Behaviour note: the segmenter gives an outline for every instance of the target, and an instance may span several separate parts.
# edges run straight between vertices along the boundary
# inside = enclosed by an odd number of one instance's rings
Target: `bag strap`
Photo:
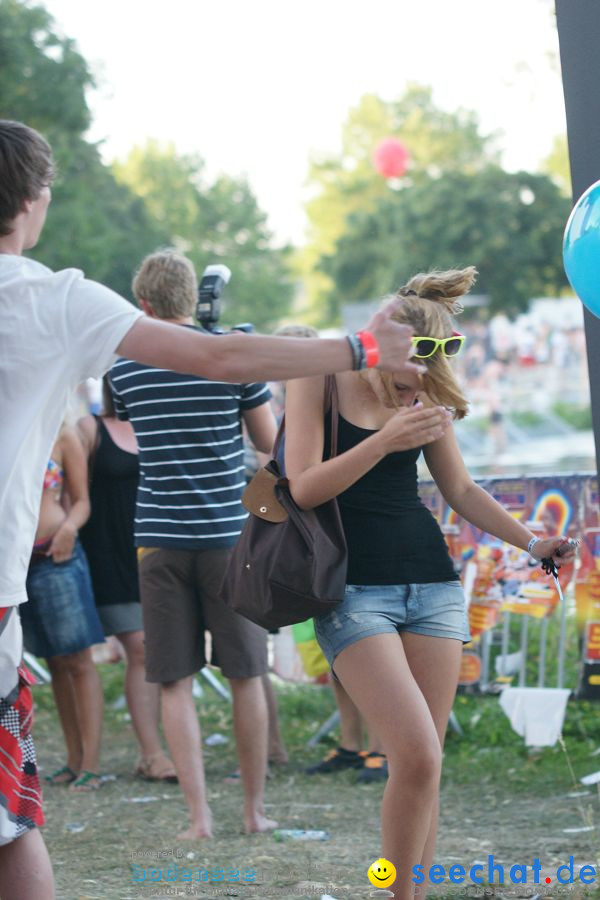
[[[337,453],[338,421],[338,396],[337,385],[335,375],[325,375],[324,405],[323,412],[325,416],[330,409],[331,412],[330,458],[336,457]],[[285,413],[281,419],[273,447],[272,454],[273,458],[277,459],[279,450],[285,431]]]

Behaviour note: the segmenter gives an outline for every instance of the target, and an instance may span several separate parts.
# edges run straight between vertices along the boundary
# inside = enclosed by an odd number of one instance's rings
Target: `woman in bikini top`
[[[79,529],[89,517],[90,507],[88,492],[87,460],[81,442],[75,429],[63,426],[55,443],[44,475],[39,521],[27,581],[28,602],[22,605],[21,614],[25,644],[29,651],[45,659],[52,676],[52,688],[66,747],[66,763],[47,776],[47,781],[54,785],[70,784],[72,790],[86,792],[97,788],[103,783],[99,771],[99,758],[103,708],[102,686],[91,653],[91,647],[105,637],[94,604],[86,558],[77,537]]]
[[[90,509],[87,485],[87,464],[81,443],[75,430],[71,428],[63,426],[55,443],[44,476],[43,487],[38,524],[33,550],[33,558],[51,557],[56,564],[71,559],[78,530],[89,517]],[[63,489],[68,485],[68,504],[63,505]]]

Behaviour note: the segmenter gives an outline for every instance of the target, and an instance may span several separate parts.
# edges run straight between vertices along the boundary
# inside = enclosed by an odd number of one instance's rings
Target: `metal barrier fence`
[[[596,475],[588,474],[544,475],[480,479],[479,483],[515,517],[540,536],[564,535],[582,540],[580,559],[575,566],[562,567],[559,574],[560,592],[554,583],[527,554],[499,542],[463,520],[447,505],[433,482],[420,482],[420,492],[423,500],[440,524],[464,586],[469,603],[469,618],[473,642],[464,648],[460,682],[484,692],[498,690],[506,683],[527,687],[527,669],[532,667],[532,643],[536,643],[537,663],[536,687],[548,687],[549,649],[549,632],[557,632],[556,687],[564,687],[568,609],[562,595],[567,595],[572,603],[582,647],[582,674],[579,685],[565,685],[584,697],[600,697],[600,516]],[[555,618],[558,628],[550,627]],[[491,673],[493,657],[496,671]]]

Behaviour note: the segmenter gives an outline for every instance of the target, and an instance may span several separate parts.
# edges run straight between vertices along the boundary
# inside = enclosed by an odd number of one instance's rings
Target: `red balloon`
[[[379,143],[375,150],[373,158],[374,165],[378,173],[387,178],[400,177],[406,173],[408,163],[410,156],[408,149],[401,141],[395,138],[386,138]]]

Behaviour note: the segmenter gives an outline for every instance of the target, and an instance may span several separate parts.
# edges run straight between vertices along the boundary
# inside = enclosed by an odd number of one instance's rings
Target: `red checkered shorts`
[[[22,663],[17,669],[18,683],[6,697],[0,698],[0,844],[8,843],[33,828],[44,824],[41,790],[31,729],[33,721],[33,699],[30,685],[36,682],[34,677]],[[0,626],[8,614],[17,615],[15,607],[2,607],[0,611]]]

